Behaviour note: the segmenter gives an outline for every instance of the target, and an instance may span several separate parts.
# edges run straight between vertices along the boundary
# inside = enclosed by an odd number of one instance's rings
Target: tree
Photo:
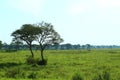
[[[49,23],[42,22],[42,23],[37,24],[35,25],[37,29],[36,30],[37,34],[36,37],[36,41],[39,43],[41,56],[42,61],[44,61],[44,59],[43,52],[48,45],[58,44],[62,42],[63,42],[63,40],[58,33],[54,30],[53,25],[52,25]]]
[[[34,56],[32,49],[32,43],[35,39],[36,35],[35,33],[35,29],[33,25],[31,24],[23,24],[25,25],[21,25],[23,26],[19,29],[13,32],[12,35],[15,39],[21,40],[26,42],[29,47],[30,51],[32,55],[33,58]]]
[[[20,45],[23,45],[22,39],[21,41],[20,38],[13,38],[12,43],[11,41],[11,45],[13,45],[16,50],[19,50],[20,49]]]
[[[86,47],[89,52],[91,49],[91,45],[90,44],[86,44]]]
[[[2,45],[2,49],[4,49],[5,50],[9,48],[7,47],[9,47],[7,43],[4,42]]]
[[[69,43],[67,43],[66,45],[65,43],[66,49],[71,50],[69,49],[73,49],[73,46]]]
[[[0,41],[0,50],[2,47],[2,41]]]

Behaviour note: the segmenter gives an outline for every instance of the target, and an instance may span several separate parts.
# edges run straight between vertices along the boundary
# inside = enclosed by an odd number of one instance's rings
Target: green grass
[[[83,50],[49,50],[44,52],[44,56],[48,61],[48,62],[46,66],[41,66],[37,65],[33,66],[34,65],[29,65],[25,63],[26,59],[29,55],[31,55],[29,51],[21,51],[9,53],[7,52],[0,52],[0,80],[38,80],[72,80],[72,78],[76,73],[80,73],[84,79],[85,80],[91,80],[96,76],[100,74],[105,71],[109,71],[110,75],[112,80],[120,80],[120,50],[118,49],[111,49],[113,50],[108,49],[104,49],[102,50],[93,50],[89,51]],[[39,51],[34,51],[35,55],[35,58],[39,58],[40,56],[40,55]],[[15,74],[17,75],[14,75]]]

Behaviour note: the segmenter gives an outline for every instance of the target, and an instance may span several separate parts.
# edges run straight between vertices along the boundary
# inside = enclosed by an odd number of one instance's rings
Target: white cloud
[[[43,0],[9,0],[8,3],[9,5],[18,10],[29,13],[33,15],[38,16],[41,11],[43,4]]]

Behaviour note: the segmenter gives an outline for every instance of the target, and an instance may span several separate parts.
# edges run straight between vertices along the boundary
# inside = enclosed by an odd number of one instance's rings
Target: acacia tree
[[[26,42],[29,47],[30,51],[32,55],[33,58],[34,56],[32,49],[32,43],[35,39],[36,35],[35,34],[35,27],[31,24],[23,24],[25,25],[21,25],[23,26],[19,29],[13,32],[12,35],[14,38],[15,39],[21,40]]]
[[[48,45],[58,44],[62,42],[63,42],[63,40],[58,33],[54,30],[53,25],[52,25],[49,23],[42,22],[42,23],[37,24],[35,25],[37,29],[36,30],[37,35],[36,36],[36,40],[39,44],[40,48],[40,52],[42,61],[44,61],[44,59],[43,52]]]

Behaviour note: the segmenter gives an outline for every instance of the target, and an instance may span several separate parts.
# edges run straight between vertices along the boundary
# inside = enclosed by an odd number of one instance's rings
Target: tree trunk
[[[30,46],[30,51],[32,55],[32,56],[34,59],[34,55],[32,49],[32,45],[28,45]]]
[[[42,62],[44,60],[43,51],[42,49],[41,51],[41,56]]]

